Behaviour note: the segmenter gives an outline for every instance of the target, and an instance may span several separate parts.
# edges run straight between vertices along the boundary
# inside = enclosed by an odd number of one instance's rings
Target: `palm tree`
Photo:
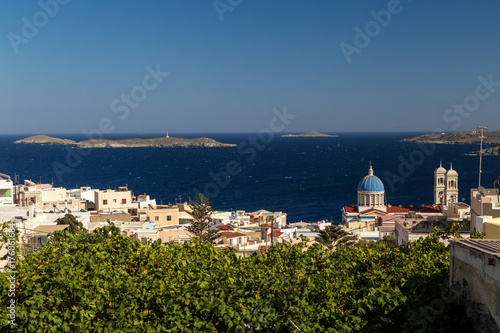
[[[316,241],[326,247],[331,251],[335,248],[342,245],[343,246],[350,245],[353,243],[350,239],[350,234],[340,227],[332,225],[333,226],[327,226],[323,231],[322,229],[315,238]]]

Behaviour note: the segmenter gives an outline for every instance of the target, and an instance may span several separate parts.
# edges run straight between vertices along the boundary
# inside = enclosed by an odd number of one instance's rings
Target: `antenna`
[[[483,126],[478,126],[477,129],[480,130],[481,130],[480,143],[480,151],[479,156],[480,154],[479,167],[479,172],[478,189],[481,185],[481,181],[482,167],[482,163],[483,145],[483,139],[485,138],[484,134],[484,130],[487,130],[487,127]]]

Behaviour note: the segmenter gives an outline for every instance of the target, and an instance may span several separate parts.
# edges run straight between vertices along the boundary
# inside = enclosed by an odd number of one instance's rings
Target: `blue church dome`
[[[373,175],[373,170],[371,166],[370,165],[369,174],[363,178],[360,182],[358,186],[358,191],[369,192],[380,192],[385,190],[382,182],[378,177]]]

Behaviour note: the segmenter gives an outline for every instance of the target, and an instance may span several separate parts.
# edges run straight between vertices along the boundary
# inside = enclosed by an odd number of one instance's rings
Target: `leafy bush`
[[[15,331],[22,332],[294,332],[291,321],[304,332],[327,332],[376,331],[387,332],[440,331],[453,330],[464,316],[448,302],[442,302],[442,308],[427,308],[445,296],[449,264],[449,250],[433,236],[413,243],[408,247],[390,247],[381,242],[377,247],[342,247],[331,253],[318,244],[304,251],[303,244],[295,247],[275,246],[268,254],[239,258],[231,247],[216,251],[212,245],[196,241],[185,245],[154,242],[144,245],[122,235],[116,227],[106,227],[90,233],[71,234],[67,232],[55,233],[41,251],[32,253],[17,264],[17,314]],[[2,303],[8,304],[6,273],[2,273]],[[14,329],[3,320],[3,330]],[[6,306],[0,309],[2,318],[6,318]]]

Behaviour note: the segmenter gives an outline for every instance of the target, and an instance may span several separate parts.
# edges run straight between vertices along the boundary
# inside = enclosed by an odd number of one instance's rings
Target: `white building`
[[[496,188],[485,188],[481,186],[477,189],[471,189],[471,230],[485,232],[483,223],[490,222],[494,219],[500,219],[500,194]]]
[[[138,208],[146,208],[151,206],[152,207],[156,207],[156,201],[155,199],[151,199],[149,195],[138,195],[137,198]]]
[[[12,205],[14,204],[13,195],[13,183],[9,176],[8,175],[0,174],[0,206],[7,205]]]

